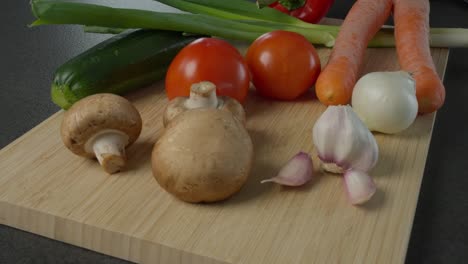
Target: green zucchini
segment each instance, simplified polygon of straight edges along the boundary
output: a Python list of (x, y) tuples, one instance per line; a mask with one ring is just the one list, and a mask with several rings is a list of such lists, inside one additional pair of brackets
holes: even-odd
[(168, 67), (173, 59), (181, 49), (196, 39), (196, 36), (185, 36), (180, 32), (156, 30), (137, 30), (121, 33), (91, 48), (68, 61), (59, 67), (55, 72), (51, 90), (52, 101), (63, 109), (68, 109), (77, 101), (87, 96), (98, 93), (112, 93), (121, 95), (125, 93), (151, 84), (164, 78)]

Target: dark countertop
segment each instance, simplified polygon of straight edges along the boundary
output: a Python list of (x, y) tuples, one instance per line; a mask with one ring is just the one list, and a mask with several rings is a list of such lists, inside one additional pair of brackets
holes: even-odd
[[(468, 48), (451, 50), (444, 82), (447, 90), (446, 105), (438, 112), (429, 153), (407, 256), (407, 263), (466, 263), (468, 258), (468, 150), (468, 108), (464, 100), (468, 99)], [(50, 26), (30, 29), (25, 26), (33, 20), (29, 7), (29, 1), (25, 0), (14, 1), (10, 0), (3, 3), (2, 14), (3, 21), (0, 25), (0, 32), (3, 37), (0, 43), (2, 54), (0, 62), (0, 72), (3, 72), (0, 84), (0, 147), (1, 149), (60, 109), (50, 101), (49, 89), (53, 72), (61, 63), (107, 37), (95, 34), (84, 34), (78, 26)], [(0, 263), (128, 263), (124, 261), (4, 226), (0, 225)], [(461, 0), (433, 0), (431, 4), (431, 27), (468, 27), (468, 4)], [(328, 17), (343, 18), (354, 1), (336, 1)], [(138, 7), (150, 7), (157, 8), (157, 4), (148, 0), (138, 2)], [(112, 3), (116, 1), (101, 0), (88, 2)], [(117, 2), (126, 3), (122, 0)]]

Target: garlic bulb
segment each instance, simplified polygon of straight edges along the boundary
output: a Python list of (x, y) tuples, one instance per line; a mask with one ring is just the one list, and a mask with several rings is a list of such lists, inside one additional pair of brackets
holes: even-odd
[(418, 109), (418, 103), (416, 98), (415, 81), (408, 72), (401, 71), (395, 72), (374, 72), (364, 75), (356, 84), (353, 90), (352, 101), (353, 108), (358, 115), (371, 131), (375, 131), (392, 134), (400, 132), (407, 128), (413, 123), (416, 118)]
[(376, 165), (378, 157), (378, 146), (373, 136), (368, 129), (362, 122), (350, 106), (329, 106), (327, 109), (316, 122), (313, 129), (313, 141), (320, 158), (325, 164), (325, 169), (330, 168), (329, 172), (341, 173), (348, 169), (352, 168), (367, 172)]
[[(376, 165), (378, 158), (378, 146), (375, 139), (369, 130), (349, 105), (344, 106), (329, 106), (316, 122), (313, 128), (313, 142), (318, 153), (319, 159), (323, 162), (322, 167), (327, 171), (335, 173), (345, 173), (351, 170), (355, 172), (359, 173), (359, 182), (373, 182), (371, 177), (367, 173)], [(374, 184), (353, 184), (357, 182), (345, 180), (350, 197), (359, 197), (358, 202), (351, 202), (357, 204), (367, 201), (375, 191), (368, 189)], [(355, 173), (350, 176), (355, 176)]]

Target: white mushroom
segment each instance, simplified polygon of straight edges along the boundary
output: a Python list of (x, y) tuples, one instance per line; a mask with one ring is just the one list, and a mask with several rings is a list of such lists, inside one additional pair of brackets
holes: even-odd
[(199, 108), (212, 108), (231, 112), (241, 123), (245, 124), (245, 112), (241, 104), (236, 100), (226, 96), (216, 97), (216, 85), (207, 81), (204, 82), (196, 83), (191, 86), (190, 93), (190, 97), (179, 97), (175, 98), (168, 103), (163, 118), (164, 127), (179, 114), (186, 111)]
[(240, 190), (246, 181), (251, 169), (253, 157), (253, 145), (249, 135), (244, 126), (231, 112), (207, 108), (200, 108), (180, 113), (167, 127), (154, 147), (152, 154), (152, 165), (153, 175), (162, 188), (182, 200), (189, 202), (211, 202), (224, 200)]
[(96, 157), (105, 171), (112, 174), (122, 170), (126, 163), (125, 148), (133, 143), (139, 137), (142, 127), (142, 120), (140, 115), (136, 108), (126, 99), (120, 96), (112, 94), (102, 93), (86, 97), (75, 103), (65, 114), (61, 126), (61, 135), (65, 146), (77, 155), (90, 158)]

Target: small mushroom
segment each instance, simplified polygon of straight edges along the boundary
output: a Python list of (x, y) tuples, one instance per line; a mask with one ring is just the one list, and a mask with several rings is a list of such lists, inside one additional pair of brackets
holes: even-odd
[(182, 200), (188, 202), (213, 202), (223, 200), (238, 192), (247, 180), (251, 169), (253, 158), (253, 146), (250, 136), (242, 123), (230, 112), (207, 108), (200, 108), (181, 113), (167, 126), (162, 135), (155, 145), (152, 154), (152, 165), (153, 175), (162, 188)]
[(212, 108), (231, 112), (242, 124), (245, 124), (245, 112), (241, 104), (234, 99), (226, 96), (216, 97), (216, 85), (207, 81), (193, 84), (190, 90), (190, 97), (179, 97), (175, 98), (168, 103), (163, 118), (164, 128), (179, 114), (186, 111), (199, 108)]
[(122, 170), (126, 163), (125, 148), (133, 143), (139, 137), (142, 127), (142, 120), (140, 115), (136, 108), (126, 99), (117, 95), (105, 93), (91, 95), (84, 98), (77, 102), (65, 113), (61, 126), (61, 136), (65, 146), (77, 155), (90, 158), (96, 157), (99, 162), (105, 171), (112, 174)]

